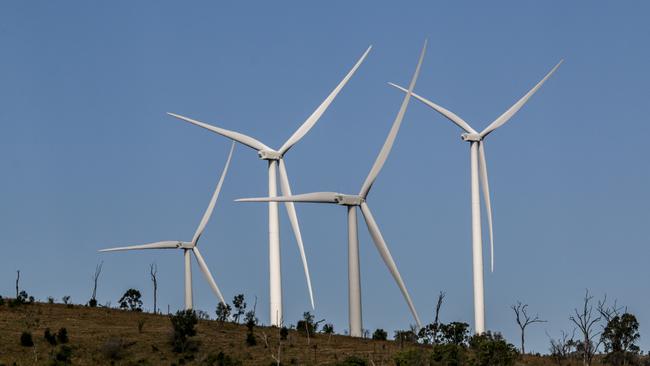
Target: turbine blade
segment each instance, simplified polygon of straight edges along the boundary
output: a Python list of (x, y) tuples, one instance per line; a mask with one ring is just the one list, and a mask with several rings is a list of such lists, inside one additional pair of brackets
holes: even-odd
[(364, 202), (360, 205), (367, 226), (374, 243), (381, 256), (400, 289), (419, 328), (421, 328), (421, 322), (411, 298), (388, 248), (367, 204)]
[(425, 40), (415, 71), (410, 82), (408, 91), (403, 100), (399, 110), (390, 130), (386, 140), (375, 161), (362, 187), (359, 195), (364, 198), (366, 197), (388, 157), (393, 145), (402, 122), (405, 113), (410, 100), (411, 94), (415, 86), (425, 54), (427, 46), (427, 41)]
[(363, 62), (372, 48), (370, 45), (354, 66), (336, 87), (321, 104), (294, 133), (279, 150), (280, 154), (283, 155), (287, 151), (308, 133), (310, 129), (314, 126), (338, 94), (357, 70)]
[(192, 240), (192, 244), (196, 245), (206, 226), (212, 214), (218, 198), (221, 188), (229, 167), (235, 146), (235, 142), (233, 140), (231, 147), (227, 160), (217, 185), (215, 190), (212, 196), (209, 204), (196, 231)]
[(559, 67), (563, 63), (562, 59), (550, 72), (527, 93), (518, 101), (505, 112), (494, 121), (483, 131), (480, 134), (482, 138), (486, 136), (490, 133), (498, 128), (507, 122), (513, 115), (517, 113), (530, 98), (546, 81)]
[(182, 247), (185, 242), (177, 241), (161, 241), (159, 242), (149, 243), (147, 244), (119, 247), (104, 249), (98, 251), (103, 252), (122, 251), (130, 250), (153, 249), (173, 249)]
[(256, 150), (273, 150), (261, 142), (251, 137), (238, 132), (233, 131), (213, 126), (206, 123), (202, 122), (186, 117), (172, 113), (167, 112), (167, 114), (174, 117), (185, 121), (204, 128), (223, 136), (231, 139)]
[[(287, 212), (296, 240), (300, 254), (306, 279), (311, 303), (312, 309), (315, 309), (312, 287), (308, 265), (300, 229), (299, 223), (295, 209), (294, 202), (288, 201), (285, 204)], [(287, 171), (283, 159), (279, 159), (279, 167), (282, 196), (292, 196)]]
[(234, 200), (237, 202), (297, 202), (320, 203), (337, 203), (336, 197), (341, 194), (333, 192), (313, 192), (315, 193), (310, 193), (287, 196), (269, 197), (243, 198)]
[(195, 255), (195, 257), (204, 276), (210, 285), (213, 291), (217, 296), (221, 303), (226, 304), (225, 300), (214, 279), (209, 269), (198, 248), (199, 247), (195, 247), (191, 249)]
[(488, 175), (485, 152), (484, 147), (484, 143), (482, 140), (479, 144), (479, 170), (480, 182), (482, 187), (484, 199), (486, 207), (489, 231), (490, 239), (490, 264), (491, 272), (495, 271), (494, 270), (494, 252), (493, 229), (493, 224), (491, 203), (489, 185)]
[[(469, 124), (460, 117), (454, 113), (450, 111), (415, 93), (411, 92), (412, 96), (433, 109), (449, 120), (468, 133), (477, 133)], [(404, 92), (408, 92), (408, 90), (396, 84), (388, 82), (388, 84)]]

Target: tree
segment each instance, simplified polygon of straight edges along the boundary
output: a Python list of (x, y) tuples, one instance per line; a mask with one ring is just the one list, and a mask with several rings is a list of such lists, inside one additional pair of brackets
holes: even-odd
[(576, 349), (582, 357), (583, 363), (584, 366), (590, 366), (594, 356), (600, 344), (598, 337), (600, 333), (594, 326), (601, 320), (601, 316), (597, 316), (593, 311), (593, 307), (591, 303), (594, 297), (590, 295), (588, 290), (586, 290), (583, 300), (583, 305), (579, 311), (576, 307), (574, 310), (575, 316), (570, 316), (570, 320), (575, 324), (581, 336), (580, 340), (576, 342)]
[(19, 296), (19, 286), (20, 274), (20, 270), (17, 270), (17, 275), (15, 283), (16, 295), (16, 300)]
[(186, 310), (180, 310), (176, 312), (176, 314), (170, 317), (173, 329), (172, 344), (174, 351), (180, 353), (191, 350), (190, 344), (191, 346), (190, 337), (196, 336), (196, 331), (195, 327), (198, 322), (197, 314), (191, 309)]
[(127, 310), (142, 312), (142, 307), (141, 294), (138, 290), (130, 288), (132, 289), (128, 289), (118, 301), (121, 309), (129, 309)]
[(230, 305), (219, 302), (217, 306), (216, 313), (217, 317), (216, 320), (221, 322), (225, 322), (229, 319), (232, 309)]
[(93, 289), (91, 298), (87, 304), (91, 307), (96, 307), (97, 303), (96, 296), (98, 280), (100, 276), (102, 269), (103, 265), (103, 261), (96, 265), (96, 269), (93, 276)]
[(570, 338), (563, 330), (560, 338), (554, 339), (549, 336), (550, 340), (550, 346), (549, 350), (551, 359), (559, 366), (562, 366), (563, 362), (568, 359), (575, 345), (575, 341), (573, 339), (573, 334)]
[(388, 335), (386, 331), (380, 328), (378, 329), (376, 329), (373, 334), (372, 337), (373, 340), (386, 340)]
[(233, 305), (235, 309), (235, 312), (233, 313), (233, 317), (236, 323), (239, 323), (239, 320), (241, 316), (245, 314), (245, 310), (247, 305), (245, 301), (244, 300), (244, 296), (243, 294), (239, 294), (234, 297), (233, 301)]
[(515, 346), (506, 342), (499, 333), (492, 333), (488, 331), (482, 334), (478, 334), (471, 337), (468, 344), (473, 351), (474, 362), (471, 364), (478, 366), (510, 366), (514, 364), (518, 356), (518, 353)]
[(528, 314), (527, 311), (528, 304), (524, 304), (518, 300), (517, 304), (511, 306), (516, 316), (516, 321), (520, 328), (521, 332), (521, 354), (525, 354), (525, 328), (531, 324), (536, 323), (547, 322), (545, 320), (541, 320), (537, 314), (533, 317)]
[(428, 324), (421, 328), (418, 333), (418, 337), (420, 341), (426, 344), (435, 344), (439, 342), (439, 338), (438, 336), (440, 328), (440, 321), (439, 319), (441, 306), (442, 306), (446, 293), (442, 291), (440, 291), (437, 298), (436, 305), (434, 311), (434, 319), (433, 323)]
[(611, 318), (602, 332), (601, 337), (606, 352), (608, 353), (604, 360), (613, 365), (625, 365), (631, 362), (639, 352), (639, 347), (635, 344), (638, 340), (640, 336), (638, 331), (639, 323), (634, 315), (626, 312), (620, 316), (616, 315)]
[(155, 263), (151, 263), (150, 266), (150, 274), (153, 285), (153, 309), (154, 314), (158, 314), (157, 301), (157, 266)]
[(462, 322), (453, 322), (446, 324), (440, 324), (439, 337), (438, 343), (452, 344), (457, 345), (467, 345), (469, 338), (469, 324)]

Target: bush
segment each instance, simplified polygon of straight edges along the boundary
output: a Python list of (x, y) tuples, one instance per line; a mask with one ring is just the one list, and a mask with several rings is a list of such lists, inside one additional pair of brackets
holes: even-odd
[(63, 344), (68, 343), (69, 340), (67, 330), (64, 326), (62, 329), (61, 327), (57, 333), (57, 336), (56, 336), (58, 343)]
[(52, 333), (51, 332), (49, 328), (46, 328), (44, 332), (44, 338), (50, 345), (54, 346), (58, 345), (57, 344), (56, 336)]
[(257, 345), (257, 341), (256, 338), (252, 332), (248, 332), (246, 336), (246, 345), (251, 347)]
[(372, 339), (375, 340), (387, 340), (387, 332), (384, 330), (380, 328), (381, 329), (376, 329), (372, 336)]
[(241, 366), (243, 365), (242, 361), (238, 360), (227, 355), (220, 351), (216, 356), (214, 354), (210, 354), (203, 360), (200, 363), (201, 366)]
[(189, 338), (196, 335), (196, 331), (195, 327), (198, 322), (196, 314), (193, 310), (190, 309), (186, 310), (180, 310), (176, 312), (176, 314), (170, 317), (173, 329), (172, 344), (174, 352), (180, 353), (192, 350), (191, 343)]
[(428, 355), (426, 351), (422, 349), (417, 348), (413, 348), (405, 351), (401, 351), (396, 353), (393, 358), (396, 366), (428, 366), (429, 364)]
[(507, 343), (499, 333), (494, 334), (489, 331), (479, 335), (475, 335), (470, 338), (469, 343), (470, 347), (473, 351), (474, 363), (477, 366), (510, 366), (514, 364), (518, 356), (518, 352), (514, 345)]
[(34, 345), (31, 332), (25, 331), (21, 334), (20, 338), (20, 342), (22, 346), (27, 347), (33, 347)]
[(88, 302), (88, 306), (91, 307), (96, 307), (97, 305), (97, 300), (95, 298), (91, 298)]
[(318, 325), (314, 321), (316, 317), (309, 312), (303, 312), (303, 319), (298, 321), (296, 325), (296, 329), (304, 334), (308, 334), (312, 338), (317, 330)]
[(133, 311), (142, 312), (142, 307), (141, 294), (138, 290), (130, 288), (132, 289), (128, 289), (118, 301), (121, 309), (127, 309)]
[(283, 326), (283, 328), (282, 326), (279, 333), (280, 335), (280, 339), (282, 340), (286, 340), (289, 332), (287, 327)]
[(232, 309), (230, 305), (219, 302), (217, 306), (216, 313), (217, 317), (216, 320), (221, 322), (225, 322), (229, 320)]
[(62, 297), (62, 300), (64, 304), (68, 305), (71, 298), (71, 296), (67, 295)]
[(438, 344), (433, 346), (433, 348), (430, 359), (430, 365), (435, 366), (458, 366), (467, 364), (467, 350), (465, 346), (450, 343), (448, 344)]
[(71, 365), (72, 348), (66, 345), (64, 345), (59, 348), (58, 352), (54, 356), (50, 363), (51, 366), (58, 366)]
[(367, 366), (368, 364), (366, 360), (357, 356), (349, 356), (342, 361), (335, 364), (335, 366)]
[(122, 359), (126, 356), (126, 348), (127, 346), (124, 341), (120, 338), (110, 338), (102, 345), (101, 349), (101, 353), (107, 358), (114, 361)]
[(54, 298), (51, 296), (50, 296), (47, 298), (48, 304), (54, 304)]
[(3, 306), (5, 302), (4, 298), (1, 296), (0, 297), (0, 306)]

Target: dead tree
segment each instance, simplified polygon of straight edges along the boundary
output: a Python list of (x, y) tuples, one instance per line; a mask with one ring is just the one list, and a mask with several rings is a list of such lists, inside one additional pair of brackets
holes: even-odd
[(103, 261), (96, 266), (96, 269), (93, 276), (93, 289), (91, 298), (92, 304), (93, 302), (96, 306), (96, 296), (98, 280), (100, 276), (102, 269), (103, 265)]
[(557, 339), (553, 339), (547, 332), (547, 335), (550, 339), (550, 356), (557, 365), (560, 366), (564, 363), (564, 361), (568, 360), (573, 348), (575, 344), (574, 340), (575, 330), (574, 331), (570, 338), (569, 335), (563, 331), (561, 333), (561, 337)]
[(153, 285), (153, 306), (154, 314), (158, 314), (157, 307), (157, 266), (155, 263), (151, 263), (150, 266), (150, 274)]
[(19, 297), (19, 284), (20, 274), (20, 270), (17, 270), (17, 275), (15, 289), (16, 287), (16, 297), (14, 298), (18, 299)]
[(588, 290), (586, 290), (582, 307), (579, 311), (577, 308), (574, 309), (575, 315), (569, 318), (576, 326), (579, 332), (580, 332), (581, 340), (577, 342), (577, 351), (581, 354), (583, 362), (583, 366), (591, 366), (592, 360), (600, 345), (600, 336), (601, 332), (597, 330), (595, 326), (601, 321), (602, 316), (593, 312), (593, 306), (591, 302), (594, 297), (590, 295)]
[(437, 327), (439, 324), (439, 318), (440, 310), (444, 300), (446, 293), (442, 291), (440, 291), (436, 304), (435, 309), (435, 316), (433, 325)]
[(518, 300), (517, 304), (511, 306), (516, 316), (516, 321), (520, 328), (521, 332), (521, 353), (525, 355), (525, 328), (529, 325), (535, 323), (541, 323), (547, 321), (540, 319), (538, 313), (534, 317), (530, 316), (527, 312), (528, 304), (524, 304)]
[(615, 317), (621, 315), (621, 312), (627, 312), (627, 309), (617, 304), (617, 300), (615, 299), (612, 306), (607, 306), (607, 295), (605, 295), (602, 301), (598, 301), (597, 308), (599, 313), (605, 321), (605, 326)]

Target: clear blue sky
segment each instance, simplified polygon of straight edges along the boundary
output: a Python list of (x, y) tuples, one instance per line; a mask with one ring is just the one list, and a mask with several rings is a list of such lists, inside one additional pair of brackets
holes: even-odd
[[(86, 302), (90, 296), (94, 266), (103, 259), (105, 264), (98, 292), (99, 302), (116, 301), (129, 286), (143, 291), (146, 307), (152, 307), (148, 264), (155, 261), (159, 266), (161, 308), (182, 306), (182, 256), (180, 251), (98, 254), (100, 247), (164, 240), (190, 240), (226, 159), (228, 140), (165, 115), (169, 110), (253, 135), (272, 147), (279, 147), (338, 82), (370, 43), (375, 47), (369, 57), (310, 134), (288, 153), (286, 161), (294, 192), (326, 190), (357, 193), (384, 140), (402, 97), (385, 82), (408, 83), (424, 38), (431, 44), (415, 91), (451, 109), (480, 129), (487, 125), (531, 87), (562, 57), (566, 63), (507, 125), (490, 136), (486, 144), (495, 219), (496, 270), (486, 274), (487, 327), (518, 343), (511, 305), (519, 299), (550, 322), (529, 328), (529, 349), (545, 353), (550, 335), (571, 329), (568, 317), (588, 287), (596, 297), (616, 298), (641, 320), (642, 350), (650, 349), (650, 324), (648, 280), (650, 177), (647, 143), (650, 133), (649, 72), (650, 6), (645, 2), (413, 2), (241, 3), (128, 1), (104, 3), (75, 2), (3, 2), (0, 6), (0, 174), (0, 228), (3, 250), (0, 260), (0, 295), (12, 295), (16, 268), (22, 271), (21, 287), (41, 299), (71, 295), (74, 302)], [(392, 153), (368, 199), (422, 318), (430, 322), (437, 291), (448, 292), (441, 319), (473, 322), (472, 302), (468, 146), (459, 139), (460, 130), (415, 100), (408, 110)], [(268, 322), (267, 210), (264, 205), (233, 203), (234, 198), (266, 195), (266, 167), (249, 148), (238, 147), (214, 215), (200, 246), (221, 288), (229, 299), (237, 293), (258, 297), (258, 316)], [(338, 332), (347, 328), (346, 218), (343, 208), (303, 205), (298, 208), (315, 290), (317, 318), (333, 322)], [(365, 328), (405, 329), (413, 321), (399, 292), (372, 245), (365, 227), (360, 227)], [(285, 318), (293, 324), (309, 306), (304, 278), (286, 215), (281, 211)], [(213, 314), (217, 302), (195, 266), (195, 304)]]

